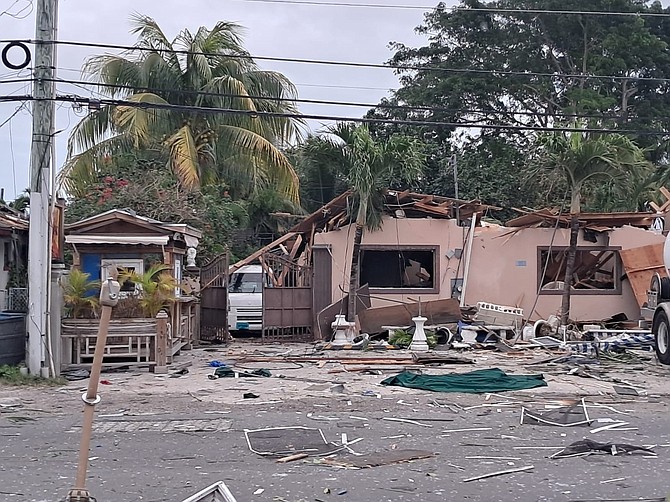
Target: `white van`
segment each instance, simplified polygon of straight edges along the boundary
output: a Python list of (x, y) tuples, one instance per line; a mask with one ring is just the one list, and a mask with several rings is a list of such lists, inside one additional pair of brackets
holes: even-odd
[(230, 331), (262, 331), (263, 306), (263, 289), (264, 281), (267, 281), (267, 275), (260, 265), (246, 265), (241, 267), (229, 277), (228, 294), (228, 326)]

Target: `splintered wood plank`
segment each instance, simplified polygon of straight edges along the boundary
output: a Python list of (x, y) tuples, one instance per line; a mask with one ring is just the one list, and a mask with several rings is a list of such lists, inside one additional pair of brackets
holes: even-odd
[(655, 273), (659, 273), (662, 277), (666, 275), (663, 259), (663, 243), (651, 245), (625, 250), (620, 250), (620, 254), (624, 269), (635, 295), (637, 302), (641, 307), (647, 300), (647, 291), (650, 285), (651, 279)]
[(322, 463), (330, 465), (363, 469), (368, 468), (407, 462), (415, 460), (434, 457), (435, 453), (425, 450), (390, 450), (376, 453), (354, 456), (353, 455), (333, 458), (322, 459)]
[(295, 232), (290, 232), (260, 249), (243, 259), (230, 266), (227, 273), (231, 274), (243, 266), (251, 263), (258, 259), (259, 257), (277, 247), (284, 242), (289, 240), (297, 235)]

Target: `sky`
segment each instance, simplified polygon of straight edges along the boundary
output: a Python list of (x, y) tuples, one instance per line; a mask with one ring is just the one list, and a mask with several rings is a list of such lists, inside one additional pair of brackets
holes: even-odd
[[(116, 0), (109, 2), (86, 0), (59, 0), (58, 40), (131, 45), (137, 40), (129, 32), (131, 14), (138, 13), (154, 17), (169, 38), (173, 38), (183, 27), (195, 32), (199, 26), (213, 27), (218, 20), (234, 21), (244, 27), (244, 45), (252, 56), (280, 57), (380, 64), (386, 62), (393, 54), (387, 45), (392, 41), (420, 47), (427, 40), (415, 32), (424, 15), (436, 2), (429, 0), (398, 0), (394, 4), (416, 7), (409, 9), (307, 5), (239, 0)], [(357, 68), (283, 62), (258, 61), (260, 68), (282, 72), (297, 86), (299, 98), (376, 104), (399, 84), (397, 78), (391, 69)], [(5, 188), (5, 200), (12, 200), (28, 186), (32, 119), (27, 105), (0, 129), (0, 188)], [(35, 30), (35, 0), (0, 0), (0, 39), (33, 39)], [(82, 80), (81, 67), (89, 56), (116, 51), (60, 45), (57, 56), (57, 78)], [(75, 110), (69, 103), (58, 103), (56, 120), (57, 139), (56, 144), (56, 168), (65, 162), (68, 133), (85, 112)], [(343, 117), (362, 117), (368, 108), (326, 105), (300, 104), (301, 113)], [(7, 83), (2, 80), (31, 77), (29, 70), (14, 71), (0, 65), (0, 95), (32, 93), (32, 89), (25, 84)], [(89, 91), (67, 84), (57, 84), (57, 94), (76, 94), (94, 98)], [(0, 124), (16, 111), (21, 103), (0, 103)], [(317, 132), (327, 126), (326, 122), (308, 121), (310, 131)], [(380, 0), (348, 0), (342, 3), (385, 4)], [(10, 52), (10, 57), (20, 60), (20, 55)], [(446, 5), (457, 3), (451, 0)]]

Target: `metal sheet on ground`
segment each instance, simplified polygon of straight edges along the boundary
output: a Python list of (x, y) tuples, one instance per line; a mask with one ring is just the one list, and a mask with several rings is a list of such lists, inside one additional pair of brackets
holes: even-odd
[(182, 502), (238, 502), (223, 481), (219, 481), (188, 498)]
[(250, 451), (265, 456), (284, 456), (296, 453), (307, 453), (311, 455), (327, 455), (341, 450), (344, 446), (338, 446), (327, 442), (321, 429), (297, 426), (293, 427), (281, 427), (250, 430), (245, 430), (245, 435)]

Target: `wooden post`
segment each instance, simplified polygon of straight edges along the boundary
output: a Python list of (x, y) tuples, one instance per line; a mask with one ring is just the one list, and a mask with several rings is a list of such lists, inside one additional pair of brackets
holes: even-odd
[(155, 365), (151, 367), (151, 372), (158, 374), (164, 374), (168, 372), (167, 367), (167, 350), (168, 328), (168, 314), (162, 310), (156, 317), (157, 323), (156, 332), (155, 355)]

